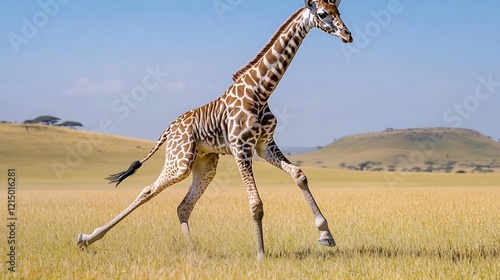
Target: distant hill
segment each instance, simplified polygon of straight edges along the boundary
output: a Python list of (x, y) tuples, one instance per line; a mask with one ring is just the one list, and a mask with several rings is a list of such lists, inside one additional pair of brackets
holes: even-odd
[[(0, 171), (9, 168), (16, 168), (20, 182), (34, 182), (42, 184), (60, 184), (84, 182), (98, 182), (101, 186), (106, 184), (105, 177), (111, 173), (115, 173), (127, 168), (132, 161), (142, 158), (152, 148), (152, 142), (143, 140), (83, 131), (60, 127), (37, 124), (12, 124), (2, 123), (0, 127)], [(141, 174), (158, 174), (164, 162), (164, 151), (162, 150), (150, 160), (157, 163), (145, 166), (141, 170)]]
[(495, 172), (500, 172), (500, 144), (474, 130), (454, 128), (423, 128), (419, 129), (406, 129), (355, 135), (345, 137), (311, 153), (291, 156), (294, 161), (302, 165), (327, 167), (332, 168), (343, 168), (355, 170), (359, 169), (381, 171), (442, 172), (476, 172), (480, 173)]

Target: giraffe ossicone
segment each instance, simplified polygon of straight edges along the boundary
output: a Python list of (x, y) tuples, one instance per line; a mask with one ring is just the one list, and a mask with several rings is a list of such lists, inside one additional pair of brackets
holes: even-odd
[(172, 122), (162, 134), (148, 155), (141, 160), (132, 163), (128, 170), (112, 175), (108, 179), (117, 185), (132, 174), (159, 149), (161, 145), (166, 144), (166, 158), (164, 168), (155, 182), (145, 187), (128, 207), (106, 224), (96, 229), (90, 234), (78, 234), (77, 245), (83, 249), (103, 237), (113, 227), (133, 211), (168, 187), (187, 178), (189, 174), (193, 174), (192, 183), (186, 195), (177, 209), (182, 231), (189, 236), (188, 220), (195, 205), (214, 177), (220, 154), (230, 154), (234, 157), (249, 199), (251, 215), (255, 225), (257, 240), (257, 255), (259, 260), (264, 257), (264, 249), (262, 223), (264, 208), (255, 183), (252, 168), (252, 159), (255, 152), (267, 161), (290, 175), (301, 190), (312, 211), (316, 226), (320, 233), (319, 244), (327, 246), (335, 246), (335, 242), (324, 217), (310, 192), (306, 175), (286, 158), (274, 141), (273, 136), (277, 122), (268, 105), (267, 101), (289, 66), (302, 41), (310, 30), (315, 27), (340, 38), (345, 43), (352, 42), (351, 34), (342, 21), (338, 8), (339, 0), (305, 0), (306, 6), (293, 13), (252, 61), (233, 75), (234, 83), (218, 98), (203, 106), (185, 113)]

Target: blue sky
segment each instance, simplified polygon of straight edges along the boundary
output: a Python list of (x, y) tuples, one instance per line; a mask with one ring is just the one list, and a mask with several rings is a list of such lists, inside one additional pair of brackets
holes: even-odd
[[(232, 74), (252, 59), (290, 14), (305, 4), (301, 1), (200, 0), (196, 1), (94, 1), (62, 0), (16, 1), (11, 0), (0, 3), (0, 120), (20, 122), (47, 114), (84, 123), (84, 129), (155, 140), (169, 123), (185, 111), (202, 105), (220, 96), (231, 83)], [(458, 127), (474, 129), (495, 139), (500, 139), (500, 16), (500, 2), (491, 0), (475, 1), (412, 1), (408, 0), (356, 1), (344, 0), (340, 8), (343, 20), (354, 35), (355, 43), (346, 46), (337, 38), (313, 29), (303, 42), (295, 59), (270, 100), (270, 106), (281, 121), (275, 136), (281, 147), (309, 147), (325, 145), (336, 139), (350, 134), (381, 131), (387, 128)]]

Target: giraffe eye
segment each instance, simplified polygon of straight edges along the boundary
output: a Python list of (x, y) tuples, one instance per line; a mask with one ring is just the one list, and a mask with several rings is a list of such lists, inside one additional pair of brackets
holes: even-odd
[(318, 15), (321, 19), (323, 19), (327, 17), (328, 16), (327, 13), (323, 12), (319, 12)]

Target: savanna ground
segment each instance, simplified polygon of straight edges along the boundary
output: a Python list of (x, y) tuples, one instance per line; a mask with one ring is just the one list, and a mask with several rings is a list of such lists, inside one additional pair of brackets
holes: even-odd
[[(7, 272), (5, 262), (0, 278), (41, 279), (357, 279), (500, 279), (500, 176), (493, 174), (484, 175), (464, 174), (421, 174), (409, 175), (391, 187), (380, 173), (337, 171), (324, 169), (304, 168), (308, 175), (312, 191), (329, 224), (337, 243), (335, 249), (317, 245), (318, 232), (307, 204), (292, 180), (272, 167), (257, 164), (255, 172), (265, 211), (264, 222), (264, 237), (266, 249), (266, 259), (260, 263), (256, 261), (256, 240), (245, 191), (236, 173), (232, 171), (226, 178), (222, 172), (198, 203), (190, 219), (192, 237), (191, 244), (182, 236), (175, 209), (187, 191), (188, 180), (170, 188), (134, 212), (108, 233), (106, 237), (82, 251), (75, 245), (78, 232), (90, 233), (120, 212), (135, 198), (144, 184), (155, 178), (138, 175), (129, 179), (117, 188), (103, 183), (63, 183), (46, 185), (23, 181), (23, 175), (20, 171), (17, 193), (17, 255), (16, 273)], [(2, 205), (6, 204), (6, 191), (1, 196)], [(7, 251), (7, 244), (4, 237), (3, 248)], [(8, 234), (3, 226), (2, 235)], [(4, 209), (1, 216), (6, 221)]]

